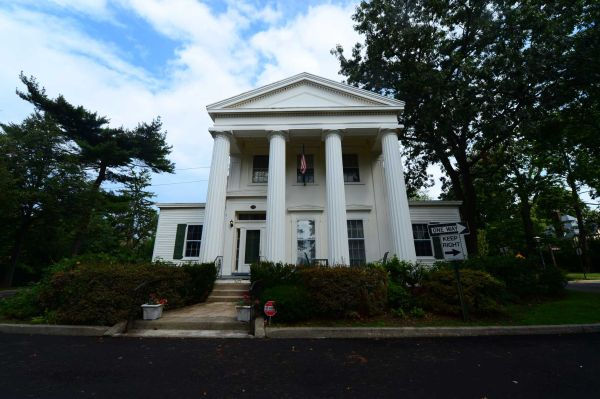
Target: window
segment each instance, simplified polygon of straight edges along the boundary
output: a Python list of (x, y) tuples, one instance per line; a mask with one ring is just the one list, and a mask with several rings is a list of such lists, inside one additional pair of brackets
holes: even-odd
[(185, 257), (199, 257), (200, 251), (202, 232), (202, 225), (188, 225), (187, 228), (186, 240), (185, 251)]
[(315, 220), (297, 220), (297, 264), (308, 264), (312, 263), (316, 256), (315, 237)]
[(431, 239), (428, 232), (428, 224), (412, 224), (413, 235), (416, 254), (418, 256), (433, 256), (433, 251)]
[(343, 166), (344, 182), (360, 182), (358, 156), (357, 154), (345, 154), (342, 156), (343, 160)]
[(269, 155), (255, 155), (253, 158), (252, 183), (267, 183), (268, 179)]
[(266, 213), (264, 212), (242, 212), (238, 213), (238, 220), (243, 221), (255, 221), (266, 220)]
[(364, 265), (366, 263), (365, 246), (364, 239), (363, 220), (347, 220), (348, 238), (350, 262), (350, 266)]
[(300, 170), (301, 157), (303, 156), (301, 154), (297, 156), (297, 183), (314, 183), (314, 157), (312, 154), (306, 155), (305, 153), (306, 167), (306, 172), (303, 176)]

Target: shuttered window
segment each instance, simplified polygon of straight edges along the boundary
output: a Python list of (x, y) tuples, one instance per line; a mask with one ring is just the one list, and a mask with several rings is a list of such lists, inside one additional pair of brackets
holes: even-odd
[(202, 232), (202, 225), (188, 225), (187, 228), (186, 242), (185, 251), (185, 257), (199, 257), (200, 251)]

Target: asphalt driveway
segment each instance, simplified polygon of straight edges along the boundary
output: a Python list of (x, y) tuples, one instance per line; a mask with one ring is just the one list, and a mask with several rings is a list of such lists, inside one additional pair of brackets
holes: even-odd
[(572, 281), (568, 282), (567, 289), (579, 291), (600, 293), (600, 280), (578, 280), (576, 281)]
[(5, 398), (243, 398), (324, 398), (345, 397), (368, 398), (390, 397), (397, 398), (506, 398), (558, 397), (596, 398), (600, 389), (600, 334), (551, 336), (494, 337), (384, 340), (300, 340), (148, 339), (35, 336), (0, 334), (0, 397)]

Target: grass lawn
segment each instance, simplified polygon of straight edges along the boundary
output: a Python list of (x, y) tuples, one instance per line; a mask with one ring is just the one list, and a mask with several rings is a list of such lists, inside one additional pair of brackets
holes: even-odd
[[(584, 277), (583, 273), (568, 273), (567, 276), (568, 280), (582, 280), (585, 278)], [(587, 273), (586, 275), (588, 280), (600, 280), (600, 273)]]
[[(576, 324), (600, 323), (600, 294), (596, 293), (572, 291), (567, 290), (563, 297), (547, 301), (524, 304), (514, 304), (507, 307), (506, 314), (492, 318), (485, 318), (464, 322), (459, 318), (428, 314), (422, 319), (402, 319), (390, 315), (386, 315), (366, 320), (355, 321), (343, 320), (317, 320), (294, 324), (293, 326), (335, 326), (341, 327), (345, 326), (362, 327), (424, 327), (447, 326), (476, 326), (489, 325), (493, 326), (524, 325)], [(285, 326), (292, 326), (291, 324), (285, 324)], [(283, 323), (276, 326), (284, 326)]]

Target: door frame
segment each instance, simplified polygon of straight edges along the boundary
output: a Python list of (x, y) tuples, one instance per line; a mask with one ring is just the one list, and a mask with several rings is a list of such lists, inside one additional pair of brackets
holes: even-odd
[[(245, 258), (246, 236), (246, 232), (249, 230), (260, 230), (259, 258), (263, 256), (264, 252), (264, 241), (266, 225), (265, 220), (255, 221), (241, 221), (237, 220), (234, 225), (235, 230), (234, 234), (233, 253), (234, 264), (233, 273), (244, 274), (250, 273), (249, 264), (244, 263)], [(240, 229), (239, 242), (239, 252), (237, 258), (236, 256), (238, 241), (237, 230)]]

